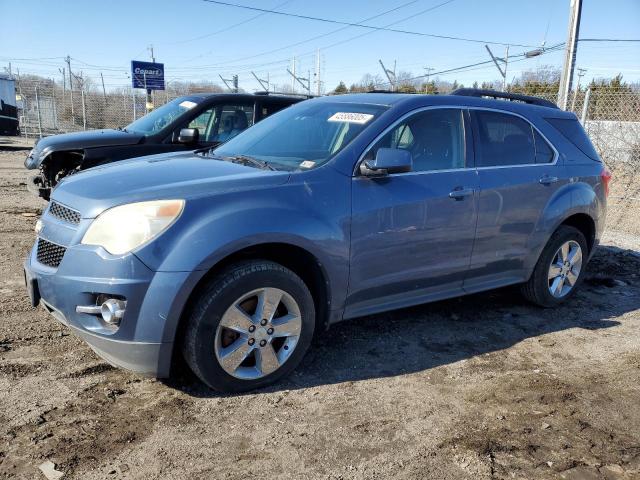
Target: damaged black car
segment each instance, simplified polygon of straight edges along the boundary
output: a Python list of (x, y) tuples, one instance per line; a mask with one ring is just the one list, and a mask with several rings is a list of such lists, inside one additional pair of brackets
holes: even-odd
[(260, 120), (294, 103), (301, 101), (302, 97), (267, 94), (222, 94), (200, 93), (180, 97), (154, 110), (123, 128), (86, 131), (62, 134), (41, 138), (29, 153), (25, 161), (25, 168), (39, 172), (29, 179), (28, 189), (48, 200), (52, 190), (62, 178), (85, 169), (125, 159), (161, 153), (210, 147), (214, 147), (225, 142)]

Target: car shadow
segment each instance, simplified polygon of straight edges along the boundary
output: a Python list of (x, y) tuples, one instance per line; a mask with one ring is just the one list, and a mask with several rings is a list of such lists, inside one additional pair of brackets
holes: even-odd
[[(361, 318), (336, 324), (318, 337), (301, 363), (293, 374), (274, 385), (251, 393), (260, 393), (307, 388), (324, 385), (396, 376), (423, 371), (505, 349), (525, 340), (568, 329), (598, 330), (618, 326), (619, 322), (611, 319), (640, 308), (640, 279), (636, 276), (640, 269), (640, 253), (607, 246), (598, 249), (589, 265), (584, 283), (572, 299), (557, 308), (544, 309), (525, 303), (516, 287), (511, 287)], [(166, 384), (195, 397), (210, 397), (225, 396), (214, 392), (200, 382), (188, 369), (183, 367)]]

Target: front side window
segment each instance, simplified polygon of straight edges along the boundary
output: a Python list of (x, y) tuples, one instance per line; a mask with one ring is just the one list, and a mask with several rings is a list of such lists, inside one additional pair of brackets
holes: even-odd
[(245, 104), (225, 104), (212, 107), (204, 111), (188, 123), (187, 128), (194, 128), (199, 130), (199, 141), (202, 143), (221, 143), (229, 140), (253, 124), (253, 106)]
[(408, 150), (411, 154), (413, 162), (413, 171), (427, 171), (465, 168), (465, 148), (463, 116), (461, 109), (431, 109), (420, 112), (409, 117), (396, 126), (382, 137), (365, 155), (365, 159), (374, 159), (379, 148), (390, 148)]
[(532, 127), (528, 122), (517, 116), (490, 111), (475, 110), (475, 115), (478, 134), (476, 140), (476, 166), (481, 167), (519, 165), (536, 164), (536, 153)]
[(379, 105), (309, 100), (299, 103), (274, 114), (259, 122), (254, 127), (216, 149), (212, 154), (222, 156), (250, 156), (268, 163), (275, 168), (293, 170), (300, 168), (307, 169), (316, 167), (325, 163), (343, 149), (388, 107)]
[(215, 108), (211, 108), (201, 113), (195, 118), (188, 123), (187, 128), (193, 129), (197, 129), (199, 132), (199, 137), (200, 141), (207, 141), (209, 135), (208, 134), (211, 128), (212, 122), (214, 118), (215, 112)]

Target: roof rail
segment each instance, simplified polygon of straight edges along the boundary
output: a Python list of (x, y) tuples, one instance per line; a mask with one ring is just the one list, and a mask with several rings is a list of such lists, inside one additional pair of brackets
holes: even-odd
[(254, 95), (264, 96), (273, 95), (288, 96), (303, 97), (308, 99), (316, 97), (314, 96), (316, 95), (311, 95), (299, 93), (287, 92), (265, 91), (257, 91), (253, 93), (255, 94)]
[(451, 95), (478, 97), (488, 97), (498, 99), (504, 99), (506, 100), (523, 102), (529, 104), (558, 109), (560, 108), (554, 103), (548, 100), (538, 97), (506, 92), (502, 92), (486, 89), (465, 88), (461, 88), (451, 92)]
[(398, 93), (391, 90), (383, 89), (373, 89), (365, 92), (366, 93)]

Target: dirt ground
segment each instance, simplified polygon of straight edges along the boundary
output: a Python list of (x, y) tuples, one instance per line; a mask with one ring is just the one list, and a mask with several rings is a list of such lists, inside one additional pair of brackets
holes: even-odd
[[(292, 378), (268, 389), (244, 395), (222, 396), (212, 393), (186, 372), (165, 383), (111, 368), (42, 309), (31, 309), (24, 292), (21, 265), (34, 239), (33, 223), (44, 205), (25, 191), (24, 151), (0, 151), (0, 417), (0, 478), (45, 479), (37, 467), (48, 460), (69, 479), (241, 478), (350, 479), (398, 478), (465, 479), (640, 479), (640, 222), (635, 203), (612, 201), (610, 230), (589, 267), (587, 280), (576, 298), (556, 310), (542, 310), (525, 304), (512, 288), (345, 322), (320, 337)], [(624, 183), (619, 181), (612, 194), (621, 194)]]

